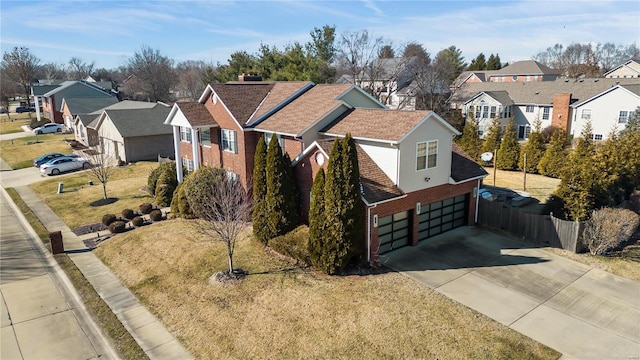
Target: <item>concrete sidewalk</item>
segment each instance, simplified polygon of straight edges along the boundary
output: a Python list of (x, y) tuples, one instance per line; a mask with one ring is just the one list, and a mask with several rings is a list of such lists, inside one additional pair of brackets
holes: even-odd
[(76, 236), (38, 196), (26, 186), (21, 186), (15, 188), (24, 201), (49, 231), (61, 231), (63, 236), (65, 250), (67, 254), (126, 328), (150, 359), (189, 359), (193, 358), (186, 350), (166, 329), (155, 316), (148, 311), (128, 289), (122, 285), (116, 276), (85, 246), (80, 237)]
[(0, 302), (0, 359), (119, 359), (118, 355), (110, 342), (89, 314), (76, 290), (20, 212), (15, 206), (4, 189), (0, 189), (0, 290), (1, 297)]

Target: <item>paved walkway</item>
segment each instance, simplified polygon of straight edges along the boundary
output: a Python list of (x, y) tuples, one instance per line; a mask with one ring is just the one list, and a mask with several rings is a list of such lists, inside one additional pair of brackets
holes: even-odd
[(0, 189), (0, 271), (0, 359), (118, 359), (118, 355), (100, 329), (93, 321), (71, 283), (10, 199), (4, 189)]
[(15, 188), (22, 198), (49, 231), (61, 231), (63, 236), (65, 250), (69, 257), (92, 285), (140, 346), (151, 359), (189, 359), (193, 358), (179, 342), (170, 334), (159, 320), (145, 308), (129, 290), (121, 284), (117, 278), (93, 253), (88, 250), (80, 238), (73, 233), (37, 195), (26, 186), (20, 186)]
[(472, 227), (462, 227), (420, 243), (417, 247), (406, 247), (385, 255), (381, 260), (384, 264), (425, 285), (529, 337), (563, 353), (563, 358), (578, 359), (640, 359), (640, 283), (611, 274), (548, 252), (491, 232)]

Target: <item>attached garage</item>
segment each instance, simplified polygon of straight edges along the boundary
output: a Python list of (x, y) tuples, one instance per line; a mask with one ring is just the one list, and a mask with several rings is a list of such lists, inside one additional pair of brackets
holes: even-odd
[(422, 205), (418, 217), (418, 240), (421, 241), (444, 232), (467, 224), (468, 213), (469, 209), (469, 194), (466, 194), (446, 199), (442, 201), (435, 202), (427, 205)]
[(412, 230), (411, 218), (412, 216), (412, 211), (404, 211), (392, 215), (383, 217), (378, 220), (378, 225), (379, 253), (382, 254), (397, 249), (404, 246), (412, 244), (411, 238)]

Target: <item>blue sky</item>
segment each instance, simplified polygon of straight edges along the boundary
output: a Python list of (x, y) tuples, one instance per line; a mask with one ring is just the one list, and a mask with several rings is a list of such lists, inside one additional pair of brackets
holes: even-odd
[(22, 1), (0, 0), (0, 46), (3, 53), (15, 46), (26, 46), (44, 62), (66, 63), (72, 56), (95, 62), (96, 67), (114, 68), (122, 65), (143, 45), (149, 46), (177, 61), (196, 60), (225, 63), (232, 52), (240, 50), (255, 53), (261, 43), (281, 47), (294, 41), (307, 42), (312, 28), (335, 24), (337, 33), (367, 29), (373, 36), (380, 36), (397, 47), (412, 41), (420, 42), (432, 55), (451, 45), (458, 46), (468, 62), (479, 53), (498, 53), (503, 61), (524, 60), (554, 44), (611, 42), (626, 45), (634, 43), (640, 47), (640, 2), (636, 1), (425, 1), (209, 1), (48, 1)]

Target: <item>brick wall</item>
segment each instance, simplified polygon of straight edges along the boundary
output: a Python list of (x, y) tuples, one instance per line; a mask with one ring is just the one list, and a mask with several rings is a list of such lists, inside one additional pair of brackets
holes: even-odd
[(467, 224), (472, 225), (475, 223), (475, 210), (477, 198), (473, 198), (473, 190), (478, 184), (476, 180), (456, 185), (447, 184), (436, 187), (409, 193), (406, 197), (377, 205), (371, 208), (370, 226), (371, 232), (370, 236), (371, 240), (370, 253), (371, 262), (373, 263), (377, 260), (378, 237), (377, 228), (373, 227), (373, 215), (377, 214), (379, 219), (403, 211), (412, 210), (412, 235), (413, 245), (417, 245), (418, 241), (418, 215), (415, 213), (416, 203), (419, 202), (424, 205), (443, 200), (460, 195), (469, 194), (469, 211), (467, 220)]
[(563, 129), (565, 132), (569, 132), (570, 114), (570, 110), (571, 94), (567, 93), (562, 93), (560, 94), (555, 94), (553, 102), (553, 115), (551, 121), (552, 126)]
[[(302, 159), (298, 162), (294, 168), (294, 178), (298, 188), (299, 198), (299, 202), (301, 213), (301, 218), (304, 223), (308, 223), (308, 219), (310, 203), (310, 194), (315, 176), (315, 175), (319, 170), (321, 166), (316, 162), (316, 154), (321, 151), (317, 150), (315, 151), (311, 151)], [(326, 170), (327, 162), (326, 160), (322, 167)]]

